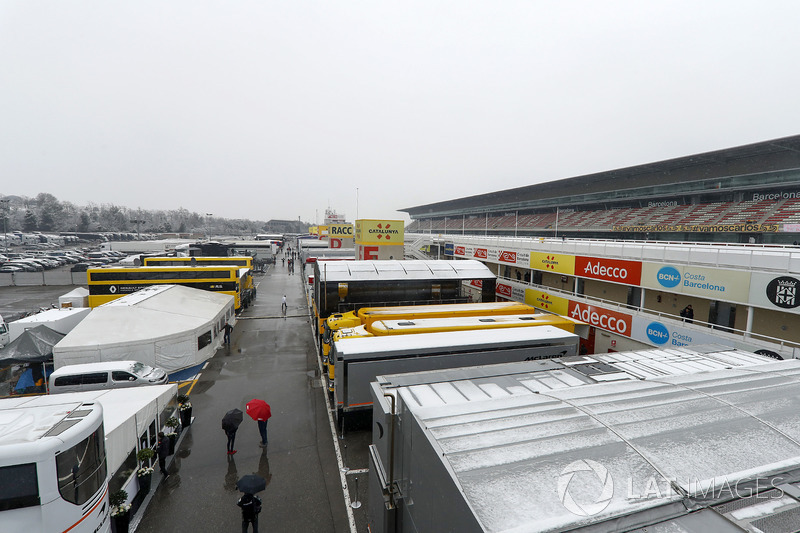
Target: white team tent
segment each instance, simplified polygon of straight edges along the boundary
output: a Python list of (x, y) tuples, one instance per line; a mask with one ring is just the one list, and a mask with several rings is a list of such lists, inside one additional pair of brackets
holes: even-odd
[(162, 285), (147, 288), (97, 307), (61, 341), (53, 349), (55, 369), (70, 364), (125, 360), (134, 360), (165, 369), (169, 373), (197, 366), (214, 355), (222, 342), (222, 330), (226, 320), (234, 322), (234, 299), (231, 295), (172, 285)]
[(90, 309), (85, 307), (66, 308), (52, 309), (14, 321), (8, 323), (8, 328), (11, 342), (27, 330), (40, 325), (44, 325), (57, 332), (66, 335), (89, 314)]

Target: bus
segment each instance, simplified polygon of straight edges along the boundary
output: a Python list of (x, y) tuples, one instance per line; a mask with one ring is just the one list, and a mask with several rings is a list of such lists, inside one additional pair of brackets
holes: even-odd
[(257, 234), (255, 238), (256, 241), (274, 241), (282, 247), (284, 242), (284, 234)]
[(181, 285), (199, 289), (228, 294), (234, 296), (236, 313), (249, 305), (251, 299), (255, 297), (255, 288), (249, 293), (247, 289), (252, 280), (251, 270), (233, 265), (209, 265), (207, 266), (154, 266), (132, 267), (92, 268), (87, 270), (87, 278), (89, 293), (88, 301), (89, 307), (93, 308), (151, 285), (164, 284)]
[(537, 314), (536, 308), (523, 303), (506, 301), (504, 302), (488, 302), (453, 304), (382, 307), (364, 307), (359, 310), (333, 314), (327, 318), (324, 324), (323, 343), (322, 350), (323, 358), (329, 354), (335, 332), (344, 328), (353, 328), (364, 325), (368, 325), (375, 321), (382, 320), (404, 320), (482, 316), (489, 317), (509, 315)]
[(111, 532), (108, 482), (102, 406), (98, 403), (85, 403), (66, 400), (46, 406), (22, 406), (24, 398), (0, 400), (0, 524), (3, 531), (48, 533), (53, 532), (88, 533)]
[(250, 256), (194, 256), (192, 257), (143, 257), (144, 266), (196, 266), (217, 265), (236, 266), (247, 271), (243, 276), (240, 271), (241, 300), (246, 309), (256, 297), (256, 289), (252, 274), (254, 263), (254, 258)]
[(332, 314), (355, 310), (366, 307), (405, 305), (466, 303), (471, 301), (469, 285), (480, 289), (480, 302), (495, 302), (496, 277), (487, 266), (476, 260), (391, 260), (357, 261), (342, 260), (338, 261), (316, 261), (313, 265), (314, 270), (313, 287), (313, 305), (315, 316), (315, 327), (321, 352), (325, 321)]
[(251, 269), (253, 268), (253, 258), (249, 256), (196, 256), (192, 257), (143, 257), (143, 266), (189, 266), (212, 265), (228, 265)]
[[(406, 318), (398, 320), (374, 320), (352, 328), (343, 328), (333, 333), (333, 344), (344, 339), (446, 332), (460, 332), (476, 330), (493, 330), (526, 327), (552, 326), (577, 335), (582, 338), (588, 338), (591, 325), (571, 318), (551, 313), (536, 312), (532, 314), (467, 316), (444, 318)], [(329, 393), (333, 391), (335, 376), (334, 364), (331, 358), (324, 360), (327, 367)]]

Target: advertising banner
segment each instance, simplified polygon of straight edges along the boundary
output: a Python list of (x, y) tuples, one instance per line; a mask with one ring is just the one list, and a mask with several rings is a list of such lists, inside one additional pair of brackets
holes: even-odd
[(577, 301), (569, 301), (569, 308), (567, 316), (572, 318), (586, 322), (592, 325), (623, 336), (630, 337), (632, 328), (632, 315)]
[(582, 277), (624, 284), (629, 285), (638, 286), (641, 280), (642, 263), (637, 261), (577, 256), (575, 258), (575, 275)]
[(749, 302), (755, 306), (796, 314), (800, 314), (800, 277), (784, 274), (752, 273), (749, 294)]
[(654, 263), (643, 263), (641, 285), (646, 288), (698, 296), (709, 299), (741, 303), (748, 303), (751, 273), (743, 271)]
[(735, 348), (734, 342), (722, 337), (673, 324), (669, 321), (661, 321), (655, 318), (649, 318), (642, 316), (634, 316), (633, 320), (631, 337), (636, 340), (651, 344), (657, 347), (672, 348), (684, 346), (691, 346), (707, 344), (718, 344)]
[(455, 248), (453, 243), (445, 243), (444, 248), (444, 254), (447, 256), (453, 256), (454, 254), (454, 248)]
[(489, 259), (488, 248), (479, 248), (472, 245), (460, 245), (453, 245), (453, 255), (473, 259)]
[(575, 275), (575, 256), (562, 254), (545, 253), (537, 252), (530, 252), (530, 268), (538, 270), (553, 272), (569, 275)]
[(353, 224), (332, 224), (327, 227), (327, 236), (329, 243), (329, 247), (333, 249), (342, 248), (354, 248), (353, 228)]
[(362, 219), (356, 220), (354, 238), (356, 244), (367, 245), (377, 245), (404, 246), (404, 222), (401, 220), (374, 220)]
[(354, 239), (353, 233), (354, 233), (352, 224), (332, 224), (327, 226), (328, 230), (328, 235), (331, 237), (343, 239)]
[(509, 299), (515, 301), (523, 301), (525, 296), (525, 288), (513, 282), (498, 281), (496, 285), (496, 295), (505, 299)]
[(524, 302), (529, 305), (551, 312), (561, 315), (567, 315), (569, 308), (569, 300), (562, 297), (553, 295), (541, 290), (526, 288)]
[(367, 245), (355, 244), (355, 254), (356, 260), (403, 260), (403, 248), (392, 245)]
[(649, 232), (687, 232), (710, 233), (773, 233), (778, 231), (778, 224), (766, 224), (744, 223), (734, 222), (736, 223), (724, 223), (712, 225), (704, 224), (670, 224), (636, 225), (632, 226), (622, 225), (611, 225), (611, 231), (624, 232), (651, 233)]

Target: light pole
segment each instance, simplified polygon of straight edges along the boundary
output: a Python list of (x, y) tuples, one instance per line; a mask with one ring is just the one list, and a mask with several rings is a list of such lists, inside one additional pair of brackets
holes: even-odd
[(141, 240), (140, 237), (140, 228), (139, 224), (147, 222), (145, 220), (137, 219), (131, 219), (130, 221), (131, 223), (135, 223), (137, 228), (137, 240)]
[(6, 251), (8, 250), (7, 232), (7, 222), (9, 211), (10, 203), (10, 199), (1, 199), (0, 204), (2, 204), (4, 233), (3, 249)]
[(209, 220), (213, 215), (213, 213), (206, 213), (206, 218), (207, 216), (206, 223), (206, 239), (209, 240), (210, 240)]

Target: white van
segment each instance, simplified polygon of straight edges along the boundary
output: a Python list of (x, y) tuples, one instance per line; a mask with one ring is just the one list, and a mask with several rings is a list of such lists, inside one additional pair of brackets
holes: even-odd
[(1, 348), (10, 342), (10, 337), (9, 333), (8, 328), (1, 315), (0, 317), (0, 348)]
[(107, 362), (67, 365), (56, 370), (49, 376), (49, 393), (75, 392), (147, 385), (161, 385), (167, 383), (167, 374), (163, 369), (151, 367), (140, 362), (134, 361), (115, 361)]

